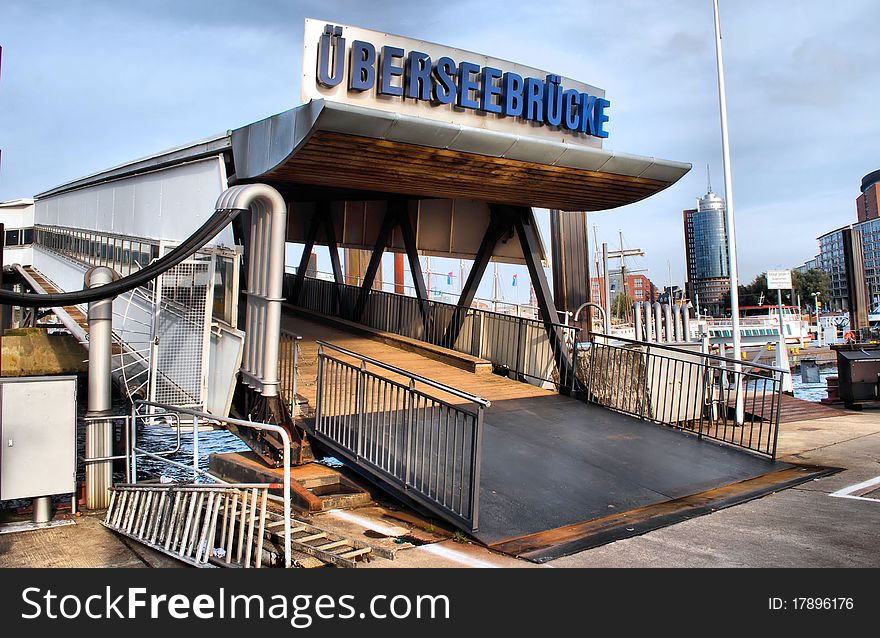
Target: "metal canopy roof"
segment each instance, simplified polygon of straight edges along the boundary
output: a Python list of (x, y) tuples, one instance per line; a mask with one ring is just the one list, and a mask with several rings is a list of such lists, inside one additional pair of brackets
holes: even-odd
[(691, 164), (625, 154), (566, 142), (549, 142), (524, 135), (520, 136), (320, 100), (313, 101), (231, 132), (236, 179), (314, 185), (396, 193), (424, 197), (467, 198), (503, 204), (587, 211), (608, 209), (636, 202), (670, 186), (691, 169)]
[(66, 192), (155, 170), (223, 153), (230, 149), (229, 133), (225, 133), (167, 150), (83, 177), (37, 194), (35, 198), (40, 199)]

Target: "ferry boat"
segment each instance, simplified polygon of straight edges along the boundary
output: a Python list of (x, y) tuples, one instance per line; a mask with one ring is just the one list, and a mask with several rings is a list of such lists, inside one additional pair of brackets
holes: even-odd
[[(779, 307), (775, 305), (740, 306), (740, 321), (739, 325), (741, 338), (754, 343), (766, 342), (771, 343), (778, 341), (779, 329)], [(795, 306), (782, 306), (782, 313), (783, 335), (787, 344), (796, 345), (805, 345), (813, 339), (808, 323), (802, 320), (799, 308)], [(706, 325), (710, 339), (721, 341), (732, 338), (732, 322), (730, 318), (708, 318)]]

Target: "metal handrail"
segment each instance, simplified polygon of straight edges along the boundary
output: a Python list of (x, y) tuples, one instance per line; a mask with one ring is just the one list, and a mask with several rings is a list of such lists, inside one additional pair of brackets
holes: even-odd
[(344, 355), (349, 356), (396, 374), (409, 378), (413, 381), (418, 382), (458, 397), (486, 407), (491, 407), (491, 401), (481, 397), (452, 387), (402, 369), (397, 367), (357, 353), (333, 344), (319, 340), (317, 343), (319, 347), (319, 354), (326, 348), (331, 349)]
[[(365, 306), (361, 318), (347, 317), (372, 328), (399, 334), (417, 340), (489, 360), (497, 366), (503, 366), (520, 377), (564, 386), (569, 384), (564, 375), (558, 378), (548, 371), (551, 367), (558, 370), (558, 355), (554, 350), (552, 331), (562, 332), (568, 344), (576, 340), (578, 332), (575, 326), (554, 321), (548, 323), (539, 318), (502, 313), (475, 307), (467, 308), (435, 300), (427, 300), (427, 312), (420, 306), (418, 298), (387, 291), (369, 290), (369, 299), (372, 305)], [(306, 277), (307, 286), (302, 289), (303, 296), (295, 305), (346, 318), (344, 298), (353, 303), (349, 297), (360, 292), (359, 288), (346, 284), (338, 285), (331, 281)], [(534, 337), (531, 331), (546, 332), (548, 328), (552, 328), (545, 341), (536, 348), (526, 348), (523, 341)], [(452, 321), (446, 326), (437, 322), (437, 313), (444, 315), (443, 322)], [(473, 320), (469, 327), (467, 320)]]
[(592, 338), (600, 337), (610, 341), (618, 341), (636, 345), (665, 350), (687, 355), (696, 356), (724, 363), (737, 365), (785, 374), (789, 374), (790, 371), (778, 367), (745, 360), (741, 361), (708, 353), (692, 351), (672, 346), (662, 343), (640, 341), (601, 333), (593, 333)]
[[(143, 400), (136, 400), (132, 406), (132, 417), (137, 416), (137, 409), (142, 406), (157, 408), (170, 412), (193, 416), (194, 447), (194, 462), (192, 470), (222, 484), (230, 484), (197, 467), (195, 455), (197, 453), (198, 423), (199, 419), (220, 424), (226, 423), (241, 428), (247, 428), (274, 432), (281, 438), (283, 445), (283, 495), (285, 567), (292, 567), (291, 540), (291, 478), (290, 474), (291, 442), (287, 430), (280, 426), (220, 416), (192, 409)], [(172, 460), (149, 453), (136, 447), (136, 438), (132, 435), (130, 451), (131, 455), (132, 478), (136, 478), (136, 452), (176, 466), (189, 470), (189, 467)], [(266, 486), (274, 485), (267, 482)]]
[[(590, 343), (586, 382), (586, 401), (620, 412), (695, 434), (699, 438), (709, 438), (775, 459), (778, 437), (784, 369), (761, 366), (775, 372), (768, 375), (759, 370), (750, 370), (750, 363), (653, 343), (614, 338)], [(728, 412), (732, 409), (736, 411), (732, 417)], [(645, 347), (631, 347), (627, 344)]]
[[(539, 317), (528, 317), (517, 314), (510, 314), (498, 311), (481, 308), (474, 306), (460, 307), (456, 304), (429, 298), (427, 302), (434, 305), (447, 307), (457, 311), (477, 312), (505, 319), (518, 319), (535, 322), (544, 325), (544, 321)], [(379, 294), (416, 300), (417, 297), (386, 290), (370, 289), (370, 295)], [(494, 303), (532, 309), (540, 312), (540, 307), (528, 306), (511, 302), (496, 300)], [(336, 285), (334, 280), (318, 278), (306, 275), (304, 279)], [(573, 326), (557, 321), (551, 321), (552, 325), (563, 328), (570, 328)], [(348, 283), (343, 283), (338, 285), (358, 291), (361, 287)], [(475, 301), (485, 301), (493, 304), (491, 300), (475, 297)], [(294, 274), (286, 273), (287, 276), (295, 276)]]

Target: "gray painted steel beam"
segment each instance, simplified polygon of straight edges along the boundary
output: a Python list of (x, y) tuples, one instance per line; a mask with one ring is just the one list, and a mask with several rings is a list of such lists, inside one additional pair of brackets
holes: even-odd
[(347, 310), (344, 306), (341, 288), (340, 286), (345, 283), (339, 256), (337, 240), (330, 206), (328, 204), (319, 211), (324, 229), (327, 245), (330, 255), (331, 263), (336, 287), (338, 310), (338, 314), (343, 317), (347, 317)]
[(372, 288), (393, 229), (398, 225), (398, 221), (401, 215), (401, 207), (406, 213), (406, 201), (395, 199), (388, 201), (387, 208), (371, 256), (361, 289), (360, 289), (353, 313), (353, 320), (360, 321), (364, 312), (370, 292)]
[(573, 367), (567, 351), (562, 332), (558, 326), (558, 317), (547, 279), (540, 261), (540, 241), (532, 209), (521, 207), (506, 207), (511, 217), (520, 242), (536, 298), (559, 372), (559, 384), (560, 392), (564, 393), (569, 389)]
[(291, 293), (291, 297), (288, 301), (293, 304), (297, 304), (300, 296), (304, 279), (312, 251), (314, 247), (320, 222), (320, 215), (325, 212), (324, 208), (330, 208), (326, 204), (320, 203), (316, 208), (308, 225), (306, 232), (306, 240), (298, 269), (294, 279), (294, 285)]
[(415, 234), (407, 207), (405, 206), (399, 211), (398, 223), (401, 233), (411, 273), (420, 311), (424, 325), (426, 340), (431, 332), (432, 318), (428, 301), (428, 294), (418, 254)]
[(490, 222), (487, 228), (458, 301), (456, 310), (452, 317), (444, 335), (443, 342), (444, 347), (452, 347), (457, 339), (465, 320), (467, 311), (473, 302), (478, 288), (498, 242), (505, 233), (510, 231), (511, 225), (502, 208), (494, 205), (490, 205), (491, 215)]

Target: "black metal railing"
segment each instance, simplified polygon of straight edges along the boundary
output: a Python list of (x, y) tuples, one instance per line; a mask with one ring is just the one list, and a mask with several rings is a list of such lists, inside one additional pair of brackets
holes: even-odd
[(420, 503), (441, 517), (474, 531), (478, 526), (482, 426), (484, 409), (490, 406), (489, 401), (336, 346), (319, 341), (316, 415), (311, 435), (382, 482)]
[[(305, 276), (297, 305), (315, 312), (354, 320), (363, 325), (428, 343), (490, 361), (498, 369), (507, 370), (512, 377), (537, 384), (551, 383), (558, 387), (571, 388), (574, 377), (561, 378), (544, 321), (536, 318), (515, 316), (477, 308), (460, 308), (456, 305), (432, 300), (427, 302), (427, 314), (423, 316), (419, 300), (415, 297), (377, 290), (370, 291), (360, 317), (355, 319), (352, 314), (360, 291), (359, 287)], [(553, 327), (561, 333), (565, 352), (561, 354), (571, 363), (574, 347), (580, 335), (577, 328), (554, 322)], [(295, 275), (287, 274), (285, 281), (285, 296), (290, 298)]]
[(682, 348), (595, 334), (592, 341), (577, 348), (577, 374), (590, 402), (643, 419), (666, 425), (751, 451), (775, 459), (784, 370), (770, 366), (731, 359)]

